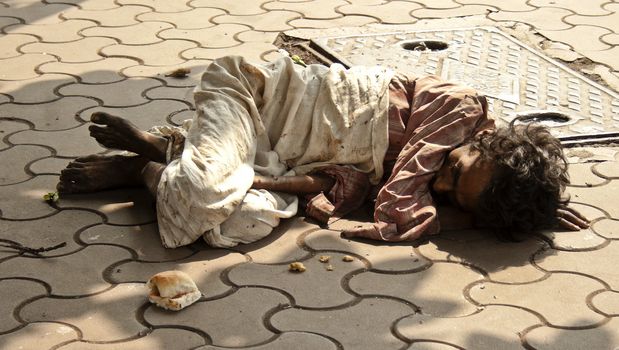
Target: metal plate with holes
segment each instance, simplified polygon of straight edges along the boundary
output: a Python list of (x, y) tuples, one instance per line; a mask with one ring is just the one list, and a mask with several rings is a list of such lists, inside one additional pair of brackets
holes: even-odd
[(553, 134), (567, 143), (619, 141), (619, 94), (598, 84), (550, 58), (528, 47), (523, 43), (495, 28), (478, 27), (480, 28), (422, 31), (316, 38), (311, 41), (311, 46), (347, 66), (360, 65), (384, 65), (401, 72), (417, 75), (435, 74), (449, 80), (454, 80), (475, 88), (488, 96), (489, 109), (499, 122), (508, 123), (519, 115), (530, 114), (530, 119), (549, 126)]

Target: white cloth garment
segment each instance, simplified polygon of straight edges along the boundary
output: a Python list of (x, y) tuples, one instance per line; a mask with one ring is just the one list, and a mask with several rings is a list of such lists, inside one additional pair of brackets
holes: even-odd
[(196, 114), (192, 121), (185, 123), (186, 137), (181, 157), (170, 162), (163, 173), (157, 189), (157, 211), (161, 240), (165, 247), (177, 247), (191, 243), (202, 236), (211, 246), (226, 247), (255, 241), (269, 234), (282, 218), (293, 216), (298, 208), (296, 196), (266, 191), (250, 190), (255, 173), (274, 176), (304, 174), (318, 167), (331, 164), (347, 165), (368, 173), (373, 182), (378, 182), (383, 174), (382, 164), (388, 144), (388, 86), (393, 73), (387, 69), (357, 67), (347, 70), (341, 64), (328, 67), (313, 65), (304, 68), (285, 58), (263, 65), (254, 65), (237, 56), (228, 56), (214, 61), (207, 69), (194, 92)]

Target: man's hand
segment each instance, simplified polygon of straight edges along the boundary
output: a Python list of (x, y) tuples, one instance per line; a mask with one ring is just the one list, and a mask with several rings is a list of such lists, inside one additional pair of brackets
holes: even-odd
[(556, 214), (559, 226), (566, 229), (574, 231), (578, 231), (589, 227), (589, 221), (580, 213), (576, 210), (566, 205), (561, 205), (557, 210)]

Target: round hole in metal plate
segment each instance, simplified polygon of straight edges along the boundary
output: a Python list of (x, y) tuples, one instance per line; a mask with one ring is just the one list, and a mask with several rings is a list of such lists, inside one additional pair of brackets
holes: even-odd
[(411, 40), (404, 41), (400, 43), (403, 49), (407, 50), (424, 52), (425, 51), (440, 51), (445, 50), (450, 46), (447, 42), (439, 40), (421, 39)]

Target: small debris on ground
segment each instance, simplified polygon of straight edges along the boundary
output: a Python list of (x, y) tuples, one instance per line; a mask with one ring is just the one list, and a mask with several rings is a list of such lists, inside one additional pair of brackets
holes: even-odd
[(354, 261), (354, 258), (353, 257), (349, 255), (345, 255), (342, 259), (342, 261), (346, 262), (350, 262)]
[(192, 71), (188, 68), (179, 68), (175, 70), (164, 75), (167, 77), (180, 78), (184, 78)]
[(322, 263), (327, 263), (329, 262), (331, 257), (327, 255), (322, 255), (319, 257), (319, 261)]
[(293, 262), (289, 264), (289, 271), (294, 272), (299, 272), (299, 273), (307, 271), (306, 270), (306, 268), (303, 263), (299, 262)]
[(58, 192), (49, 192), (44, 195), (43, 198), (46, 202), (51, 203), (49, 204), (55, 203), (59, 200), (59, 196)]
[(329, 271), (333, 271), (334, 269), (333, 265), (330, 264), (326, 266), (326, 270)]
[(302, 66), (303, 67), (307, 67), (307, 65), (300, 56), (296, 55), (292, 55), (291, 58), (294, 63)]

